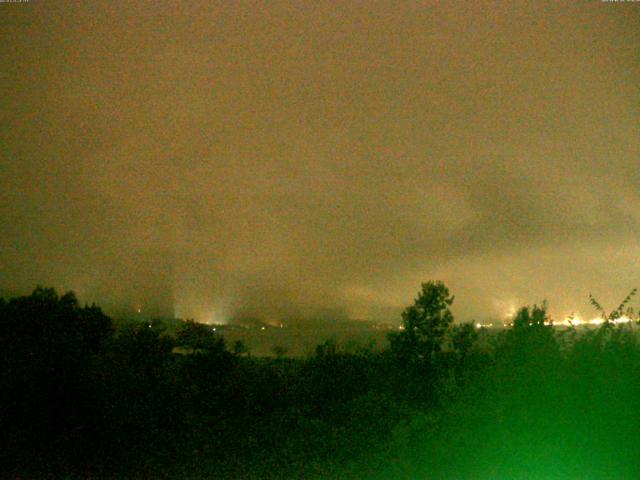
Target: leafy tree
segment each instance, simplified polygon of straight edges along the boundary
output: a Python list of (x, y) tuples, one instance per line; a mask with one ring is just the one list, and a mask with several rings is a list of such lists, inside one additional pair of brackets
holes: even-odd
[[(589, 298), (591, 305), (599, 312), (603, 322), (597, 329), (588, 331), (577, 340), (575, 333), (573, 335), (574, 347), (572, 352), (575, 356), (589, 359), (589, 361), (607, 352), (609, 354), (635, 348), (636, 336), (631, 334), (631, 323), (616, 324), (618, 320), (626, 316), (629, 320), (637, 318), (633, 308), (628, 305), (638, 290), (634, 288), (614, 310), (607, 312), (601, 304), (590, 293)], [(575, 328), (571, 330), (575, 332)]]
[(237, 340), (233, 343), (232, 350), (233, 354), (237, 356), (241, 356), (245, 354), (249, 355), (249, 350), (245, 342), (241, 340)]
[(323, 358), (336, 356), (338, 353), (338, 348), (335, 341), (333, 339), (329, 339), (321, 344), (317, 345), (315, 349), (315, 353), (317, 358)]
[[(0, 449), (9, 457), (15, 454), (30, 452), (35, 456), (63, 459), (78, 455), (84, 443), (78, 439), (81, 432), (86, 431), (95, 397), (87, 382), (90, 373), (89, 364), (99, 355), (103, 353), (106, 341), (112, 334), (111, 320), (97, 306), (81, 307), (74, 293), (69, 292), (59, 296), (54, 289), (38, 287), (28, 296), (14, 298), (0, 304), (0, 406), (0, 420), (5, 438), (10, 439), (9, 444), (0, 439)], [(21, 462), (15, 458), (16, 465)]]
[(478, 338), (478, 333), (474, 323), (463, 323), (453, 327), (451, 330), (451, 345), (453, 350), (461, 360), (466, 358), (469, 354)]
[(287, 348), (281, 345), (277, 345), (273, 346), (272, 351), (278, 360), (282, 358), (287, 354), (288, 350)]
[(637, 288), (634, 288), (619, 305), (617, 308), (608, 313), (595, 298), (591, 293), (589, 296), (590, 303), (600, 314), (606, 326), (625, 316), (630, 318), (634, 316), (634, 312), (632, 308), (627, 306), (628, 305), (637, 292)]
[(176, 330), (176, 336), (178, 345), (188, 348), (193, 353), (221, 354), (226, 351), (226, 347), (224, 338), (215, 334), (211, 327), (205, 324), (197, 323), (192, 320), (188, 320)]
[(392, 352), (401, 359), (413, 363), (420, 363), (430, 365), (441, 351), (448, 330), (454, 318), (450, 308), (454, 300), (445, 284), (440, 281), (430, 281), (422, 284), (422, 288), (414, 302), (414, 304), (406, 308), (402, 314), (402, 332), (394, 333), (389, 336)]
[(560, 353), (560, 347), (555, 335), (552, 322), (547, 312), (547, 305), (544, 301), (541, 305), (525, 306), (518, 310), (513, 322), (513, 328), (506, 333), (498, 350), (498, 356), (514, 365), (547, 363), (557, 361)]
[(550, 320), (547, 314), (547, 307), (546, 302), (543, 302), (541, 306), (535, 305), (532, 307), (527, 306), (520, 308), (517, 312), (513, 322), (513, 327), (515, 331), (524, 331), (532, 329), (538, 329), (543, 328), (549, 324), (550, 324)]

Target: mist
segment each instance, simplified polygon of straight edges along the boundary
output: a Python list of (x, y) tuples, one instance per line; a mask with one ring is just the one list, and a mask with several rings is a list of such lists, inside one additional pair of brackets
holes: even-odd
[(640, 114), (638, 45), (640, 21), (632, 5), (538, 3), (532, 6), (487, 3), (467, 5), (287, 3), (265, 6), (202, 2), (185, 5), (124, 1), (117, 4), (33, 3), (6, 11), (1, 46), (4, 87), (0, 163), (0, 289), (27, 292), (38, 283), (76, 291), (82, 301), (98, 301), (109, 313), (134, 311), (223, 323), (248, 316), (271, 320), (317, 318), (397, 320), (422, 280), (443, 279), (457, 296), (455, 311), (457, 318), (504, 317), (509, 305), (548, 300), (555, 317), (588, 310), (589, 291), (606, 303), (617, 303), (638, 280)]

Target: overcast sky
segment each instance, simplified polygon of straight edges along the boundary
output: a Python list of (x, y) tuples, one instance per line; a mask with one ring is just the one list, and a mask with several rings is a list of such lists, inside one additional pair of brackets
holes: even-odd
[(320, 316), (398, 320), (401, 309), (412, 302), (423, 280), (442, 279), (456, 296), (454, 312), (459, 319), (502, 317), (517, 306), (547, 299), (556, 318), (575, 311), (586, 318), (596, 314), (588, 305), (589, 291), (610, 309), (640, 282), (640, 3), (578, 2), (314, 2), (34, 1), (0, 5), (2, 76), (0, 151), (0, 292), (28, 292), (38, 283), (76, 291), (82, 301), (95, 301), (112, 313), (141, 308), (144, 312), (218, 321), (251, 314), (270, 320)]

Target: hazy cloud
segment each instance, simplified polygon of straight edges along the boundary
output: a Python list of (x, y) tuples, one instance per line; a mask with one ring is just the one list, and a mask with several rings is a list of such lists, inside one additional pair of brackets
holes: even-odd
[(618, 301), (638, 282), (640, 147), (640, 10), (635, 4), (540, 2), (532, 6), (484, 2), (459, 6), (434, 4), (299, 2), (264, 5), (199, 2), (171, 4), (126, 1), (99, 5), (64, 2), (3, 5), (3, 95), (0, 173), (0, 288), (15, 292), (43, 283), (76, 290), (82, 299), (97, 301), (115, 312), (141, 307), (149, 312), (220, 320), (242, 315), (284, 318), (323, 316), (393, 319), (426, 279), (442, 278), (457, 295), (456, 308), (462, 318), (502, 315), (511, 302), (529, 303), (548, 298), (556, 315), (585, 308), (589, 290), (605, 303)]

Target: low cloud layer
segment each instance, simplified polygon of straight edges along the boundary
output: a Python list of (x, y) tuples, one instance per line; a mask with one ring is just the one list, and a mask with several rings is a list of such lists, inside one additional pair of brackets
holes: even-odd
[(27, 291), (37, 283), (76, 290), (82, 299), (98, 302), (114, 313), (140, 308), (149, 313), (221, 321), (250, 315), (275, 320), (319, 317), (397, 320), (402, 307), (410, 303), (422, 280), (443, 279), (456, 295), (456, 312), (461, 319), (501, 317), (514, 305), (548, 300), (557, 317), (575, 311), (588, 315), (588, 292), (612, 305), (640, 283), (640, 61), (640, 9), (635, 4), (538, 2), (535, 6), (475, 2), (464, 8), (437, 4), (284, 3), (275, 5), (133, 2), (101, 5), (58, 2), (2, 5), (7, 17), (1, 44), (5, 90), (0, 165), (0, 288), (7, 292)]

